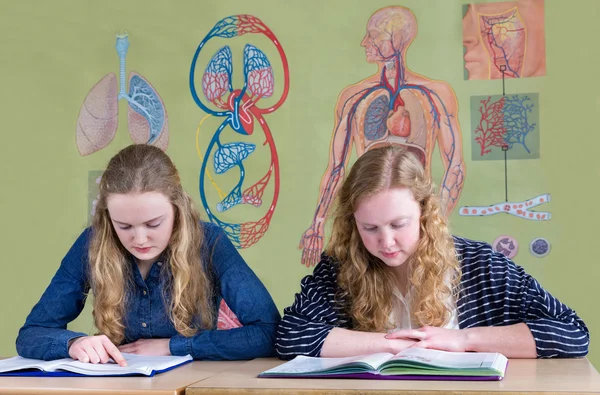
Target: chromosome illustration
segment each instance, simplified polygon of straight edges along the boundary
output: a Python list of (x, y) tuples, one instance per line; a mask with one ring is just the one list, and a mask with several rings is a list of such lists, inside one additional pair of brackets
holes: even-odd
[(501, 253), (510, 259), (513, 259), (517, 255), (519, 248), (518, 242), (514, 237), (506, 235), (502, 235), (495, 239), (492, 245), (494, 250)]
[[(247, 248), (258, 242), (267, 231), (277, 204), (280, 188), (279, 161), (274, 139), (264, 115), (273, 113), (285, 102), (289, 89), (289, 69), (286, 55), (279, 41), (271, 30), (259, 19), (251, 15), (235, 15), (219, 20), (199, 44), (192, 60), (189, 78), (190, 90), (194, 101), (206, 115), (199, 123), (196, 133), (196, 146), (202, 162), (199, 175), (199, 190), (201, 201), (210, 221), (220, 226), (237, 248)], [(199, 96), (196, 87), (196, 69), (199, 55), (209, 41), (216, 38), (227, 39), (237, 38), (249, 34), (265, 35), (277, 49), (283, 69), (283, 88), (280, 98), (268, 108), (260, 108), (259, 103), (262, 99), (271, 97), (275, 90), (275, 77), (271, 62), (263, 51), (254, 45), (246, 44), (243, 53), (243, 85), (234, 90), (233, 83), (234, 56), (230, 46), (225, 45), (214, 54), (204, 69), (201, 79), (202, 91), (206, 104)], [(268, 145), (271, 161), (264, 174), (256, 174), (257, 170), (247, 171), (244, 163), (256, 149), (256, 145), (244, 140), (242, 136), (249, 136), (254, 133), (255, 121), (259, 125), (264, 137), (264, 145)], [(219, 217), (218, 213), (222, 213), (242, 204), (259, 208), (263, 206), (264, 194), (271, 183), (274, 194), (263, 216), (255, 220), (242, 222), (229, 222)], [(203, 122), (211, 116), (222, 120), (206, 148), (202, 149), (198, 144), (198, 138)], [(219, 176), (230, 175), (236, 171), (239, 179), (226, 194), (219, 185)], [(206, 190), (209, 183), (218, 193), (220, 200), (215, 204), (209, 203)], [(240, 134), (239, 140), (233, 138), (231, 131)], [(249, 185), (248, 179), (253, 180)]]

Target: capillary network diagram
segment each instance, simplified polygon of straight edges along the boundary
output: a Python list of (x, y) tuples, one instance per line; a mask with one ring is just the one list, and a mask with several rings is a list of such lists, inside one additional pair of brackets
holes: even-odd
[[(271, 30), (259, 19), (251, 15), (244, 14), (227, 17), (217, 22), (199, 44), (191, 62), (189, 81), (190, 90), (194, 101), (201, 110), (207, 114), (199, 123), (196, 132), (196, 149), (202, 162), (199, 175), (199, 192), (202, 204), (210, 221), (221, 227), (237, 249), (247, 248), (259, 241), (268, 229), (277, 204), (280, 188), (280, 174), (278, 156), (273, 136), (264, 116), (277, 110), (286, 100), (289, 89), (289, 69), (286, 55), (279, 41)], [(251, 44), (246, 44), (243, 53), (243, 85), (234, 89), (233, 82), (234, 55), (229, 45), (225, 45), (214, 54), (204, 69), (201, 80), (203, 99), (198, 94), (195, 75), (199, 55), (209, 41), (214, 38), (231, 39), (249, 34), (265, 35), (277, 49), (283, 69), (283, 88), (280, 98), (268, 108), (259, 107), (259, 100), (274, 96), (275, 78), (271, 62), (262, 50)], [(259, 125), (264, 137), (264, 145), (269, 146), (270, 164), (265, 174), (248, 174), (244, 163), (256, 149), (256, 145), (245, 141), (231, 141), (231, 131), (245, 137), (254, 134), (255, 121)], [(266, 188), (273, 183), (273, 194), (269, 207), (261, 218), (254, 221), (234, 223), (222, 219), (217, 215), (241, 204), (262, 207)], [(222, 120), (203, 153), (198, 142), (201, 126), (209, 116)], [(231, 190), (225, 193), (219, 185), (217, 177), (236, 170), (239, 178)], [(209, 182), (216, 190), (220, 200), (215, 204), (209, 204), (205, 187)], [(247, 186), (247, 178), (259, 180)]]

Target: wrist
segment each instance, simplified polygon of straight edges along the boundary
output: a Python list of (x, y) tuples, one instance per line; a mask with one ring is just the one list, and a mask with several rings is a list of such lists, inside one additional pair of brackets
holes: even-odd
[(84, 336), (76, 336), (78, 337), (74, 337), (68, 340), (67, 347), (67, 349), (71, 349), (70, 348), (74, 342)]
[(479, 349), (479, 337), (480, 331), (476, 328), (465, 328), (467, 329), (462, 329), (464, 338), (464, 348), (466, 352), (477, 352)]

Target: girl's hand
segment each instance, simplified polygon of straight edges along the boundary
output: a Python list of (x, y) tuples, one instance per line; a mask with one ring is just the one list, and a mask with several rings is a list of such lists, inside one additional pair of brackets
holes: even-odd
[(127, 366), (127, 363), (118, 348), (104, 335), (100, 335), (96, 336), (86, 336), (77, 338), (73, 340), (68, 349), (70, 357), (81, 362), (97, 364), (100, 363), (108, 363), (111, 358), (121, 366)]
[(468, 351), (468, 339), (466, 331), (457, 329), (450, 329), (426, 326), (417, 330), (402, 330), (391, 333), (386, 336), (389, 339), (409, 339), (418, 340), (410, 347), (417, 348), (425, 348), (455, 352), (463, 352)]
[(165, 356), (171, 356), (170, 347), (170, 339), (140, 339), (136, 341), (128, 344), (119, 346), (118, 348), (121, 352), (142, 355)]
[(389, 352), (390, 352), (395, 355), (405, 349), (413, 347), (417, 342), (416, 341), (412, 339), (398, 338), (390, 338), (386, 335), (387, 340), (389, 343)]

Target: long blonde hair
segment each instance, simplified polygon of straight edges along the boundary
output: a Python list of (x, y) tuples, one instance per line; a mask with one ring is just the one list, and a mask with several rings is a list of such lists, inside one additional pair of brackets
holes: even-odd
[(94, 296), (93, 315), (96, 328), (116, 344), (121, 344), (125, 335), (124, 317), (128, 291), (133, 283), (130, 255), (119, 240), (111, 222), (107, 206), (107, 198), (112, 194), (159, 192), (167, 196), (174, 208), (174, 220), (172, 236), (169, 245), (163, 254), (168, 264), (167, 284), (168, 292), (164, 293), (172, 321), (177, 332), (189, 337), (198, 331), (198, 323), (202, 329), (213, 327), (214, 309), (211, 302), (212, 292), (211, 280), (207, 274), (201, 258), (201, 249), (203, 234), (199, 223), (200, 219), (192, 198), (183, 190), (177, 169), (166, 154), (158, 148), (150, 145), (139, 144), (129, 146), (118, 153), (110, 160), (100, 182), (99, 195), (92, 227), (92, 237), (89, 249), (90, 284)]
[(331, 238), (325, 252), (338, 261), (338, 282), (340, 289), (337, 298), (345, 301), (345, 308), (352, 320), (354, 330), (380, 332), (388, 329), (393, 297), (394, 279), (384, 262), (368, 252), (363, 243), (353, 216), (363, 199), (389, 189), (402, 187), (410, 189), (421, 208), (420, 237), (416, 250), (404, 264), (408, 264), (409, 282), (412, 287), (411, 302), (411, 318), (419, 325), (443, 326), (450, 321), (452, 307), (448, 303), (449, 297), (457, 295), (461, 273), (452, 238), (433, 186), (422, 165), (413, 153), (401, 147), (386, 146), (368, 151), (357, 159), (338, 193)]

